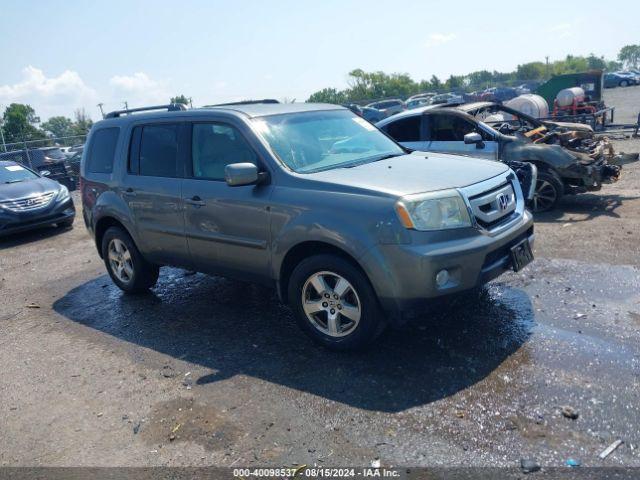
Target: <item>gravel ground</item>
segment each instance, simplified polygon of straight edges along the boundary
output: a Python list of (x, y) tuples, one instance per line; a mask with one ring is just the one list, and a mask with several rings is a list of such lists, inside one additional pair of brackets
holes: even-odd
[[(398, 331), (390, 332), (368, 353), (334, 354), (314, 346), (295, 328), (290, 313), (269, 290), (219, 278), (165, 268), (152, 295), (126, 296), (113, 286), (80, 219), (72, 230), (47, 229), (0, 240), (0, 364), (4, 365), (0, 385), (0, 465), (92, 466), (189, 465), (243, 466), (306, 463), (324, 465), (363, 465), (379, 457), (383, 465), (518, 466), (521, 458), (533, 458), (542, 465), (563, 465), (568, 458), (579, 458), (585, 466), (640, 466), (640, 246), (640, 164), (626, 167), (621, 181), (597, 193), (567, 198), (559, 212), (537, 218), (536, 261), (521, 273), (504, 275), (480, 295), (436, 303), (420, 320)], [(617, 102), (639, 106), (640, 88), (606, 91)], [(617, 437), (626, 442), (603, 462), (597, 455)], [(637, 140), (616, 141), (620, 150), (640, 151)], [(577, 420), (564, 417), (561, 407), (570, 406), (578, 412)]]

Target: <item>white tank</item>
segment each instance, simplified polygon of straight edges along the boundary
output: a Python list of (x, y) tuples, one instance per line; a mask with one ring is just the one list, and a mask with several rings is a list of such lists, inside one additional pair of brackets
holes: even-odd
[(557, 94), (556, 98), (557, 102), (560, 107), (565, 107), (573, 105), (574, 100), (578, 103), (583, 102), (585, 98), (585, 92), (582, 88), (578, 87), (574, 87), (570, 88), (564, 89)]
[(544, 118), (549, 116), (549, 106), (544, 98), (535, 94), (524, 94), (505, 102), (505, 105), (518, 111), (535, 118)]

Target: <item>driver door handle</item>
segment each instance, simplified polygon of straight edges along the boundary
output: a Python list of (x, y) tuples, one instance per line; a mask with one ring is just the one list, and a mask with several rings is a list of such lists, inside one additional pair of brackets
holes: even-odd
[(186, 199), (185, 202), (196, 207), (205, 206), (206, 204), (200, 197), (196, 195), (189, 199)]

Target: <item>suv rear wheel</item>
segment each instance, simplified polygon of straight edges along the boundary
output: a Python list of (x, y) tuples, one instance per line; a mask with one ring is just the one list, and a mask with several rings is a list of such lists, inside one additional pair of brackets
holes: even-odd
[(317, 343), (334, 350), (354, 350), (367, 346), (384, 330), (385, 322), (374, 291), (365, 275), (349, 262), (335, 255), (318, 255), (303, 260), (294, 270), (290, 278), (288, 289), (288, 298), (299, 326)]
[(144, 292), (156, 284), (159, 274), (159, 267), (152, 265), (143, 258), (128, 233), (119, 227), (111, 227), (105, 233), (102, 240), (102, 254), (107, 270), (113, 281), (120, 289), (128, 293), (135, 293)]

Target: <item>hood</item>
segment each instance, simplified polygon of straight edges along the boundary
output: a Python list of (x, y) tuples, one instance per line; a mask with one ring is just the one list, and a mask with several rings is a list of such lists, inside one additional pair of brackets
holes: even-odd
[(508, 170), (507, 166), (500, 162), (467, 157), (463, 156), (418, 152), (349, 168), (340, 168), (304, 175), (304, 178), (362, 189), (378, 191), (399, 196), (468, 186), (491, 178), (501, 174)]
[(12, 200), (39, 195), (50, 192), (57, 192), (60, 187), (58, 183), (49, 179), (41, 177), (33, 180), (28, 180), (20, 182), (8, 184), (0, 184), (0, 201)]

